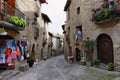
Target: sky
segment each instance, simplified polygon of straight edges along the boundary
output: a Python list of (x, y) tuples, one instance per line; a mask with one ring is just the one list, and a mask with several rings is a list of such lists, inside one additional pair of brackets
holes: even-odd
[(66, 15), (66, 14), (64, 10), (64, 7), (67, 0), (46, 0), (48, 4), (42, 4), (42, 9), (41, 9), (43, 13), (47, 14), (51, 20), (53, 22), (49, 23), (49, 32), (55, 33), (59, 33), (62, 34), (63, 33), (61, 25), (62, 26), (64, 23), (65, 25)]

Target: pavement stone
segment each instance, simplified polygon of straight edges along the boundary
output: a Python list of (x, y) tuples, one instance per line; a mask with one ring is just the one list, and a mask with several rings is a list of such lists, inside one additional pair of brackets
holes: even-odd
[(65, 61), (63, 55), (59, 56), (53, 57), (52, 58), (45, 60), (47, 61), (42, 61), (38, 63), (39, 64), (33, 66), (33, 67), (28, 70), (24, 72), (19, 72), (21, 73), (17, 75), (10, 78), (9, 80), (120, 80), (120, 72), (110, 71), (105, 70), (97, 68), (91, 67), (87, 67), (82, 65), (74, 64), (70, 64), (70, 63)]
[(119, 78), (113, 79), (114, 80), (120, 80), (120, 76)]
[(0, 80), (7, 80), (12, 77), (20, 73), (18, 72), (20, 71), (14, 70), (7, 70), (3, 72), (0, 74)]

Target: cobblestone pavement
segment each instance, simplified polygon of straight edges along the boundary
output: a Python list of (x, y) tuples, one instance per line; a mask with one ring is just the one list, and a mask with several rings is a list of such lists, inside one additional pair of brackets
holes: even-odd
[(38, 63), (39, 64), (33, 66), (33, 68), (31, 68), (27, 71), (26, 72), (22, 72), (14, 77), (13, 77), (10, 79), (8, 80), (120, 80), (120, 78), (117, 77), (120, 77), (120, 73), (118, 72), (112, 72), (105, 70), (100, 69), (92, 67), (88, 67), (77, 64), (70, 64), (64, 60), (64, 59), (63, 55), (59, 55), (61, 56), (53, 57), (45, 61), (42, 61)]

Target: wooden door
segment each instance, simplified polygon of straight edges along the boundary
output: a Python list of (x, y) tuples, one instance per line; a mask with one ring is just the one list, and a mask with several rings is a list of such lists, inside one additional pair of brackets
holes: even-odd
[(98, 59), (100, 59), (102, 63), (105, 63), (106, 64), (110, 62), (113, 62), (113, 44), (111, 38), (107, 35), (103, 34), (99, 36), (97, 40), (97, 44), (98, 54)]

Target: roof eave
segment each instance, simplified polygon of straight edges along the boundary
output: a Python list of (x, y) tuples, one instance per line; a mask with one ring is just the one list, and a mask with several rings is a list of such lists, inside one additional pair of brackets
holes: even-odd
[(71, 0), (67, 0), (66, 4), (64, 8), (64, 11), (68, 11), (67, 10), (71, 2)]
[(48, 17), (49, 16), (44, 13), (41, 13), (42, 16), (45, 21), (50, 22), (51, 22), (50, 18)]

